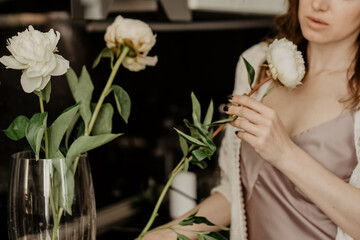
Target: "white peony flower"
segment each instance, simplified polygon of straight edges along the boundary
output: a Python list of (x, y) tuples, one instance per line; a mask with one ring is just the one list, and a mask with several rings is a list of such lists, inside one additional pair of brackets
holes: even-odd
[(0, 62), (8, 68), (23, 70), (21, 78), (21, 84), (24, 91), (28, 93), (35, 91), (40, 91), (46, 86), (49, 81), (51, 76), (57, 76), (65, 74), (69, 66), (69, 61), (54, 52), (58, 52), (56, 46), (60, 38), (60, 32), (55, 33), (53, 29), (46, 33), (35, 30), (31, 25), (24, 31), (17, 34), (19, 35), (11, 37), (7, 42), (8, 46), (7, 47), (12, 55), (8, 56), (4, 56), (0, 58)]
[(297, 51), (297, 46), (290, 41), (285, 38), (279, 40), (275, 39), (273, 43), (269, 45), (267, 52), (267, 60), (270, 70), (272, 76), (274, 80), (278, 80), (286, 87), (292, 89), (300, 84), (305, 74), (305, 69), (304, 60), (300, 51)]
[(107, 28), (105, 35), (105, 40), (107, 47), (114, 50), (115, 52), (119, 53), (122, 45), (128, 46), (133, 52), (129, 54), (124, 60), (122, 65), (132, 71), (139, 71), (145, 69), (146, 65), (154, 66), (157, 62), (157, 56), (151, 57), (147, 56), (149, 52), (156, 43), (156, 37), (153, 33), (150, 27), (145, 23), (139, 20), (124, 18), (121, 16), (117, 16), (114, 22), (109, 26)]

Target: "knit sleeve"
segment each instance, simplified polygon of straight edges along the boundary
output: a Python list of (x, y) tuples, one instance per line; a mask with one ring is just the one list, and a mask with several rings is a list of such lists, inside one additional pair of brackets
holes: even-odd
[[(240, 140), (236, 137), (234, 133), (236, 129), (230, 125), (227, 125), (225, 129), (225, 133), (220, 146), (218, 162), (221, 170), (221, 177), (220, 184), (211, 191), (212, 193), (217, 192), (221, 193), (230, 202), (232, 202), (231, 184), (239, 181), (235, 179), (241, 176), (236, 174), (237, 169), (234, 172), (234, 167), (238, 165), (234, 162), (239, 161), (239, 156)], [(243, 57), (255, 68), (255, 79), (257, 78), (258, 68), (265, 60), (265, 55), (268, 44), (263, 42), (252, 47), (245, 51), (239, 58), (236, 69), (235, 76), (234, 94), (244, 94), (250, 92), (251, 89), (249, 85), (247, 72)], [(257, 99), (262, 97), (267, 88), (265, 85), (253, 96)]]

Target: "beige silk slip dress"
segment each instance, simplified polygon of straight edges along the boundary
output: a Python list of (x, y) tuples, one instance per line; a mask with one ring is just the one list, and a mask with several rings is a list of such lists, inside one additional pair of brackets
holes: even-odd
[[(286, 239), (297, 240), (326, 240), (335, 239), (337, 231), (337, 226), (314, 204), (282, 173), (260, 157), (248, 143), (242, 140), (240, 155), (240, 161), (241, 181), (243, 185), (248, 229), (248, 240), (282, 240)], [(347, 110), (335, 118), (298, 134), (292, 137), (292, 140), (300, 147), (333, 173), (346, 182), (348, 182), (357, 162), (356, 154), (354, 144), (354, 121), (352, 112)]]

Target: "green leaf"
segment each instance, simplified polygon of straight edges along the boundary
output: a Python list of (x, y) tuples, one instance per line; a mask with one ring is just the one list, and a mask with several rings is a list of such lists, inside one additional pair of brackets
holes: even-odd
[[(180, 222), (179, 225), (183, 226), (187, 226), (195, 224), (205, 224), (211, 226), (217, 226), (224, 230), (228, 231), (229, 229), (229, 228), (218, 225), (215, 224), (210, 221), (206, 218), (202, 216), (197, 216), (198, 212), (198, 210), (197, 210), (185, 219)], [(206, 233), (205, 231), (204, 233)]]
[(203, 124), (205, 125), (205, 126), (210, 124), (212, 121), (214, 110), (213, 101), (211, 100), (206, 114), (205, 117)]
[(206, 147), (206, 148), (197, 149), (193, 151), (192, 152), (193, 157), (199, 161), (201, 161), (206, 158), (210, 158), (213, 155), (214, 151), (209, 148)]
[(74, 98), (77, 103), (80, 103), (80, 114), (84, 121), (87, 127), (87, 125), (88, 125), (92, 115), (90, 104), (94, 87), (91, 80), (90, 76), (85, 66), (82, 69), (81, 76), (80, 74), (79, 80), (77, 77), (73, 69), (71, 67), (66, 74), (71, 91)]
[(118, 111), (120, 115), (126, 123), (128, 123), (128, 119), (130, 115), (131, 107), (131, 100), (127, 92), (121, 87), (117, 85), (112, 85), (109, 91), (109, 94), (112, 90), (114, 93), (114, 95)]
[(15, 141), (19, 140), (25, 137), (25, 130), (29, 120), (26, 116), (20, 115), (17, 117), (16, 117), (10, 125), (4, 132), (8, 138)]
[(184, 122), (186, 126), (190, 129), (190, 132), (191, 136), (197, 139), (201, 138), (199, 137), (199, 133), (197, 131), (194, 127), (194, 125), (190, 123), (187, 119), (184, 119)]
[(60, 150), (56, 152), (52, 158), (52, 159), (56, 159), (65, 158), (63, 154), (62, 154)]
[(124, 134), (121, 133), (119, 134), (106, 134), (94, 136), (82, 136), (73, 142), (68, 151), (67, 156), (68, 157), (72, 157), (80, 155), (80, 154), (91, 150), (107, 143)]
[(114, 54), (112, 50), (106, 47), (102, 49), (102, 50), (95, 60), (93, 64), (92, 68), (95, 68), (99, 63), (102, 57), (103, 58), (110, 58), (110, 65), (112, 70), (113, 68)]
[(217, 225), (213, 223), (206, 218), (201, 216), (195, 216), (194, 219), (194, 223), (197, 224), (205, 224), (209, 226), (215, 226)]
[(209, 132), (198, 120), (196, 115), (194, 113), (193, 115), (194, 123), (194, 127), (197, 132), (195, 135), (202, 140), (202, 142), (206, 144), (206, 145), (210, 147), (214, 147), (215, 146), (213, 142), (212, 137), (209, 133)]
[(244, 61), (248, 74), (248, 80), (250, 88), (252, 88), (252, 83), (253, 85), (255, 75), (255, 71), (251, 64), (243, 57), (242, 57)]
[(183, 234), (177, 233), (177, 240), (191, 240), (191, 239), (184, 235)]
[(206, 240), (203, 234), (198, 234), (198, 240)]
[(195, 212), (190, 215), (185, 219), (178, 223), (179, 225), (184, 226), (188, 226), (193, 224), (194, 223), (194, 219), (197, 213), (198, 213), (198, 208)]
[(198, 132), (200, 137), (205, 144), (214, 151), (216, 150), (216, 147), (213, 140), (212, 136), (207, 129), (206, 129), (202, 126), (200, 127), (195, 127), (195, 128)]
[(45, 113), (37, 113), (32, 116), (27, 125), (25, 130), (26, 136), (27, 139), (29, 143), (35, 154), (36, 159), (39, 159), (41, 144), (45, 129), (46, 129), (47, 119), (47, 112), (43, 112)]
[(191, 161), (192, 164), (196, 165), (202, 169), (206, 169), (208, 165), (206, 161), (198, 161), (200, 162), (195, 161)]
[(188, 218), (193, 218), (197, 215), (198, 211), (198, 209), (196, 209), (194, 213), (189, 216)]
[[(201, 118), (201, 106), (198, 100), (193, 92), (191, 94), (192, 103), (192, 107), (193, 111), (192, 113), (193, 117), (195, 115), (200, 122)], [(194, 118), (194, 122), (195, 124), (195, 120)]]
[(54, 168), (54, 173), (53, 171), (54, 179), (54, 184), (53, 186), (55, 194), (55, 201), (57, 206), (62, 208), (68, 213), (72, 216), (72, 203), (74, 198), (74, 194), (75, 184), (74, 174), (71, 167), (72, 163), (71, 159), (65, 159), (56, 159), (52, 160)]
[(183, 171), (186, 172), (188, 171), (189, 167), (189, 158), (185, 158), (184, 166)]
[(48, 129), (49, 157), (53, 159), (54, 156), (58, 151), (62, 140), (64, 135), (79, 109), (80, 106), (78, 104), (66, 109), (54, 122)]
[[(106, 103), (102, 105), (97, 118), (96, 119), (92, 132), (92, 135), (98, 135), (107, 134), (112, 132), (112, 122), (114, 110), (112, 105), (110, 103)], [(93, 108), (95, 108), (96, 104), (92, 104)]]
[(233, 116), (232, 116), (228, 118), (217, 121), (211, 123), (210, 126), (214, 126), (223, 124), (234, 121), (236, 118), (237, 120), (237, 116), (235, 115)]
[(66, 132), (65, 139), (65, 147), (66, 151), (68, 150), (70, 137), (75, 126), (80, 116), (79, 112), (78, 111), (69, 125)]
[(193, 124), (192, 124), (186, 119), (183, 120), (185, 124), (189, 129), (193, 128)]
[(194, 219), (190, 218), (186, 218), (188, 219), (183, 220), (179, 223), (178, 224), (182, 226), (189, 226), (194, 224)]
[(206, 145), (197, 139), (184, 133), (179, 130), (175, 128), (174, 128), (178, 133), (179, 134), (187, 141), (192, 144), (194, 144), (198, 146), (206, 146)]
[(188, 152), (188, 145), (186, 140), (180, 135), (179, 134), (179, 139), (181, 150), (182, 150), (183, 156), (187, 156)]
[[(214, 151), (216, 150), (216, 147), (213, 140), (212, 136), (205, 126), (200, 123), (201, 122), (196, 121), (194, 124), (194, 127), (198, 133), (199, 138), (201, 139), (203, 143), (204, 143), (210, 148)], [(196, 116), (193, 117), (196, 119)]]
[(74, 95), (74, 91), (75, 92), (78, 85), (78, 78), (74, 70), (70, 67), (67, 72), (66, 75), (69, 87), (73, 95)]
[(74, 135), (74, 140), (75, 140), (80, 137), (84, 135), (85, 135), (85, 125), (84, 121), (80, 121), (76, 126), (76, 131)]
[(228, 240), (228, 238), (217, 232), (212, 232), (208, 234), (207, 235), (217, 240)]
[(51, 81), (49, 81), (45, 88), (43, 90), (39, 91), (34, 91), (35, 94), (40, 97), (47, 103), (50, 101), (51, 89)]
[(199, 233), (199, 238), (197, 239), (202, 240), (216, 240), (218, 239), (214, 238), (213, 237), (206, 234), (202, 234), (200, 235)]

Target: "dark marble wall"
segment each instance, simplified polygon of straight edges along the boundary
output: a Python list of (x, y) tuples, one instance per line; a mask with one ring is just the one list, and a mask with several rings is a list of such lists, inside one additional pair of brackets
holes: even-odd
[[(157, 55), (159, 59), (158, 64), (138, 73), (134, 73), (122, 68), (114, 81), (127, 90), (132, 100), (132, 112), (127, 126), (118, 116), (114, 116), (114, 132), (125, 132), (125, 135), (106, 145), (90, 152), (90, 159), (98, 209), (131, 196), (137, 195), (147, 189), (149, 177), (160, 185), (165, 183), (169, 172), (181, 156), (177, 135), (172, 127), (183, 129), (183, 118), (191, 118), (191, 107), (190, 94), (193, 90), (202, 104), (206, 107), (212, 97), (216, 110), (219, 105), (226, 102), (226, 97), (232, 91), (235, 68), (240, 53), (253, 44), (261, 40), (268, 32), (267, 28), (243, 29), (221, 31), (157, 32), (157, 43), (149, 55)], [(96, 89), (93, 96), (98, 97), (109, 75), (108, 62), (102, 62), (97, 69), (90, 69), (93, 60), (105, 45), (102, 32), (86, 32), (83, 23), (76, 21), (52, 20), (34, 27), (47, 32), (50, 27), (62, 33), (58, 47), (60, 54), (69, 59), (73, 68), (79, 73), (83, 64), (88, 67)], [(29, 116), (38, 111), (38, 100), (34, 94), (27, 94), (22, 91), (20, 84), (20, 72), (0, 66), (0, 129), (5, 129), (18, 114)], [(6, 239), (6, 209), (8, 181), (10, 177), (10, 168), (11, 154), (27, 147), (26, 141), (12, 142), (0, 131), (0, 239)], [(52, 78), (52, 98), (47, 107), (51, 121), (64, 109), (74, 103), (64, 76)], [(211, 187), (217, 183), (216, 154), (208, 169), (203, 171), (191, 168), (198, 173), (199, 189), (199, 199), (207, 196)], [(26, 26), (10, 27), (1, 26), (0, 31), (0, 56), (9, 55), (6, 46), (6, 39), (25, 29)], [(223, 117), (217, 110), (214, 115), (216, 119)], [(216, 140), (218, 145), (221, 137)]]

